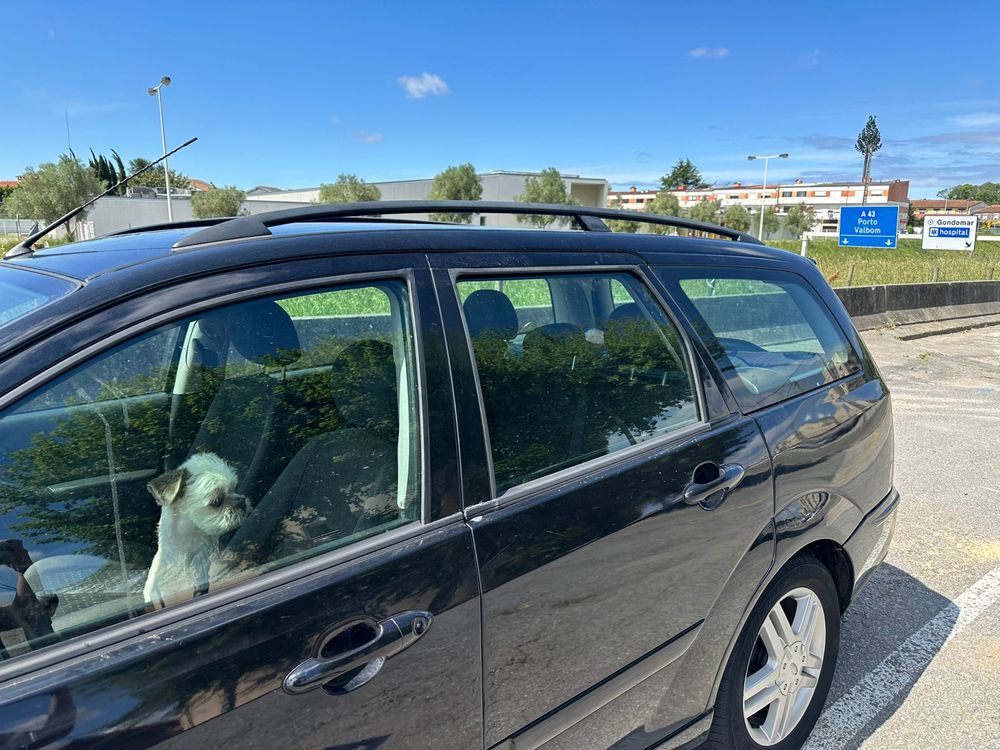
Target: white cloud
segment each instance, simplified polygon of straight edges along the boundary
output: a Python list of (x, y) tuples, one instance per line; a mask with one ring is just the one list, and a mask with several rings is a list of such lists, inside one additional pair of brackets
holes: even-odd
[(951, 123), (961, 127), (986, 127), (1000, 125), (1000, 113), (993, 113), (985, 112), (965, 115), (961, 115), (948, 118)]
[(419, 77), (405, 76), (398, 77), (397, 81), (406, 91), (407, 98), (419, 99), (423, 98), (429, 94), (438, 96), (446, 94), (450, 91), (445, 81), (436, 75), (425, 72)]
[(360, 129), (355, 132), (355, 138), (361, 142), (367, 144), (375, 144), (381, 142), (384, 137), (382, 133), (370, 132), (363, 129)]
[(813, 51), (803, 54), (798, 57), (798, 61), (800, 65), (809, 66), (816, 66), (820, 61), (822, 52), (819, 48), (815, 48)]
[(338, 116), (332, 116), (328, 119), (330, 123), (335, 125), (341, 123), (341, 118)]
[(689, 51), (689, 56), (696, 58), (700, 58), (717, 59), (726, 57), (730, 54), (730, 50), (723, 47), (715, 48), (698, 47)]

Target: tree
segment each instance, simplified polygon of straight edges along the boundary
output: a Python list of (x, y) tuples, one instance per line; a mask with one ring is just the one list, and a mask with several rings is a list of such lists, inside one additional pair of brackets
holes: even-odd
[[(165, 188), (164, 170), (162, 164), (152, 168), (130, 181), (129, 185), (136, 187), (153, 187)], [(183, 174), (170, 169), (170, 178), (171, 188), (184, 189), (190, 187), (190, 180)], [(150, 160), (141, 157), (137, 157), (129, 161), (129, 175), (150, 164)]]
[(319, 203), (347, 203), (377, 201), (381, 200), (381, 190), (375, 185), (367, 183), (353, 174), (339, 174), (335, 183), (325, 183), (320, 185)]
[[(610, 219), (605, 222), (612, 232), (632, 233), (636, 233), (640, 226), (637, 222), (620, 219)], [(610, 207), (617, 210), (622, 209), (622, 204), (620, 198), (615, 198)]]
[[(515, 197), (516, 202), (568, 205), (576, 205), (580, 203), (568, 193), (564, 180), (556, 168), (551, 167), (543, 170), (537, 177), (531, 176), (526, 179), (523, 193)], [(564, 224), (568, 219), (550, 215), (517, 215), (518, 222), (531, 224), (539, 228), (545, 228), (554, 222), (558, 224)]]
[(979, 185), (969, 184), (964, 184), (941, 190), (937, 193), (938, 197), (944, 199), (981, 201), (989, 205), (1000, 203), (1000, 183), (992, 182), (985, 182)]
[[(450, 166), (435, 176), (432, 188), (428, 197), (434, 200), (453, 200), (476, 201), (480, 200), (482, 195), (482, 183), (471, 162), (455, 166)], [(471, 223), (472, 215), (468, 213), (437, 213), (430, 216), (433, 220), (455, 223)]]
[(719, 219), (719, 212), (721, 207), (718, 201), (705, 199), (699, 202), (690, 210), (690, 218), (694, 220), (709, 223), (718, 223)]
[(922, 220), (919, 220), (916, 215), (916, 208), (911, 203), (908, 209), (906, 227), (907, 233), (920, 233), (922, 226)]
[(0, 185), (0, 216), (4, 215), (3, 210), (4, 212), (3, 206), (8, 197), (17, 189), (17, 185), (5, 186)]
[(245, 192), (233, 186), (224, 187), (195, 193), (191, 199), (192, 212), (196, 218), (229, 217), (248, 214), (242, 207), (246, 197)]
[[(115, 150), (111, 149), (112, 158), (108, 158), (103, 155), (97, 155), (90, 149), (91, 158), (88, 163), (89, 167), (102, 182), (107, 189), (124, 179), (127, 175), (124, 164), (120, 156)], [(116, 193), (123, 196), (126, 187), (122, 186)]]
[(720, 222), (723, 226), (743, 232), (749, 230), (751, 222), (751, 217), (748, 211), (744, 206), (737, 204), (732, 204), (723, 211)]
[(663, 176), (662, 181), (662, 189), (667, 190), (674, 190), (682, 187), (686, 189), (695, 189), (707, 187), (699, 171), (690, 159), (679, 159), (672, 168), (671, 172)]
[[(758, 239), (763, 239), (779, 229), (780, 225), (780, 221), (774, 209), (770, 207), (764, 208), (763, 219), (763, 236)], [(756, 220), (759, 224), (759, 215)]]
[[(37, 219), (50, 223), (104, 191), (104, 185), (92, 171), (70, 154), (61, 154), (57, 163), (48, 162), (41, 164), (37, 170), (29, 167), (21, 177), (18, 187), (5, 201), (4, 206), (8, 216), (19, 215), (25, 218)], [(85, 211), (76, 217), (76, 221), (82, 221), (86, 215)], [(73, 236), (72, 227), (68, 225), (67, 232), (72, 240)]]
[[(665, 190), (661, 190), (653, 200), (646, 204), (645, 212), (669, 216), (679, 217), (681, 213), (680, 203), (677, 197), (671, 193)], [(649, 227), (652, 232), (656, 234), (675, 234), (677, 229), (664, 225), (651, 224)]]
[(785, 226), (795, 238), (801, 238), (802, 234), (812, 228), (815, 221), (813, 208), (805, 205), (804, 203), (800, 203), (790, 208), (786, 217)]
[(871, 178), (871, 163), (873, 154), (881, 148), (881, 138), (874, 114), (870, 115), (866, 124), (858, 136), (855, 147), (858, 152), (864, 155), (862, 182), (864, 186), (862, 205), (866, 204), (867, 198), (867, 185)]

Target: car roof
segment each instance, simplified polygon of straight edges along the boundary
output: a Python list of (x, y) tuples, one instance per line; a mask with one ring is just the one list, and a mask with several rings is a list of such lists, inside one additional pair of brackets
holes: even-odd
[[(447, 232), (453, 239), (440, 250), (495, 251), (513, 243), (523, 249), (552, 250), (606, 250), (607, 239), (614, 237), (614, 249), (645, 257), (650, 253), (690, 254), (694, 257), (705, 254), (730, 256), (787, 258), (790, 254), (783, 250), (729, 240), (645, 234), (595, 233), (566, 229), (532, 229), (483, 227), (460, 224), (418, 222), (333, 221), (329, 222), (299, 222), (273, 226), (269, 237), (240, 239), (227, 242), (227, 253), (231, 258), (240, 254), (240, 248), (253, 246), (274, 238), (377, 233), (382, 236), (395, 234), (400, 242), (393, 252), (405, 252), (408, 248), (404, 235), (411, 240), (418, 234)], [(199, 232), (201, 227), (162, 228), (158, 225), (148, 231), (140, 229), (90, 240), (49, 247), (0, 261), (84, 281), (110, 273), (172, 257), (179, 253), (194, 255), (203, 254), (207, 271), (217, 264), (209, 259), (216, 254), (203, 252), (210, 246), (176, 249), (175, 245)], [(336, 253), (371, 252), (368, 247), (337, 243)], [(411, 248), (418, 252), (427, 251), (422, 242)], [(456, 243), (456, 233), (468, 239)], [(280, 260), (281, 254), (277, 252), (273, 260)], [(572, 237), (573, 245), (566, 243)]]

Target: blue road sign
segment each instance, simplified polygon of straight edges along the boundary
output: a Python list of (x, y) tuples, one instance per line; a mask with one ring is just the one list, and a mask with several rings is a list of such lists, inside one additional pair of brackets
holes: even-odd
[(839, 247), (872, 247), (893, 248), (897, 247), (898, 206), (846, 206), (840, 208)]

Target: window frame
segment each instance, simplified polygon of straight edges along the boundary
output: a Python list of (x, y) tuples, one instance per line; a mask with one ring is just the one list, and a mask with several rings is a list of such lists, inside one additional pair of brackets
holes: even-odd
[[(671, 304), (640, 266), (624, 264), (581, 265), (576, 263), (565, 265), (448, 268), (450, 283), (462, 323), (462, 334), (472, 369), (490, 486), (490, 500), (465, 506), (466, 516), (476, 515), (488, 508), (501, 507), (536, 495), (562, 483), (673, 445), (710, 428), (706, 399), (696, 351), (683, 324)], [(617, 273), (630, 275), (641, 283), (675, 328), (683, 343), (683, 352), (693, 384), (698, 417), (696, 422), (617, 451), (593, 458), (510, 487), (498, 496), (493, 457), (493, 452), (478, 366), (458, 286), (459, 281), (556, 275), (575, 276), (613, 275)]]
[[(786, 277), (810, 293), (845, 344), (856, 365), (850, 372), (840, 377), (783, 398), (767, 398), (751, 408), (744, 406), (740, 397), (746, 390), (735, 371), (725, 371), (710, 351), (711, 340), (702, 342), (708, 352), (708, 360), (719, 373), (740, 413), (749, 416), (836, 385), (863, 374), (865, 369), (864, 358), (832, 309), (809, 279), (793, 270), (768, 266), (742, 265), (726, 266), (720, 269), (710, 266), (684, 263), (680, 264), (658, 264), (653, 266), (653, 272), (664, 286), (672, 299), (676, 297), (677, 307), (685, 316), (692, 331), (697, 331), (701, 323), (716, 340), (715, 334), (701, 316), (693, 302), (686, 295), (680, 285), (681, 280), (693, 278), (727, 278), (726, 273), (751, 273), (759, 275), (751, 280), (769, 283), (780, 282), (781, 277)], [(718, 271), (722, 276), (712, 276), (713, 270)], [(687, 275), (695, 271), (699, 275)]]
[[(254, 596), (277, 591), (282, 587), (323, 573), (379, 551), (444, 528), (462, 517), (461, 510), (432, 518), (432, 476), (427, 377), (415, 269), (421, 267), (401, 265), (397, 268), (324, 275), (255, 285), (186, 303), (130, 324), (47, 366), (0, 396), (0, 413), (76, 367), (138, 336), (205, 311), (232, 304), (288, 293), (390, 280), (401, 281), (406, 292), (410, 315), (409, 328), (414, 360), (414, 386), (417, 390), (417, 417), (420, 433), (419, 513), (415, 519), (400, 526), (235, 583), (218, 590), (119, 622), (103, 626), (16, 656), (0, 661), (0, 684), (40, 669), (48, 668), (172, 624), (213, 611), (218, 611)], [(57, 335), (73, 335), (72, 326)], [(187, 281), (170, 288), (198, 284)]]

